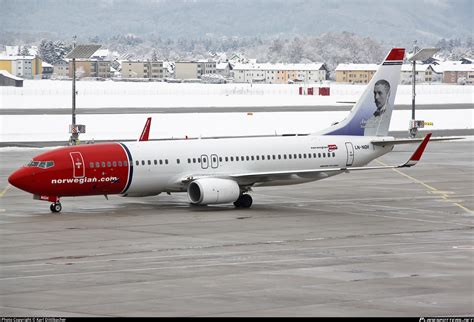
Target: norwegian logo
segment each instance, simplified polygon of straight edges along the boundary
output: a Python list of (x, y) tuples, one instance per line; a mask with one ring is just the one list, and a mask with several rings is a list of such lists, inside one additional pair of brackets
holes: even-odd
[(328, 147), (328, 151), (331, 152), (338, 149), (336, 144), (329, 144)]

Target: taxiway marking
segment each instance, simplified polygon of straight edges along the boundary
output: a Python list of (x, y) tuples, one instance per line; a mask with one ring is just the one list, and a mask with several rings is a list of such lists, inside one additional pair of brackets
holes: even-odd
[[(433, 193), (434, 194), (439, 194), (441, 198), (447, 201), (460, 208), (469, 213), (474, 213), (473, 211), (464, 206), (459, 203), (449, 199), (448, 193), (452, 193), (445, 191), (441, 191), (436, 188), (429, 185), (420, 180), (413, 177), (402, 172), (397, 169), (392, 169), (392, 170), (405, 177), (429, 189), (429, 191)], [(388, 166), (387, 164), (381, 161), (377, 160), (374, 160), (378, 163), (384, 166)]]

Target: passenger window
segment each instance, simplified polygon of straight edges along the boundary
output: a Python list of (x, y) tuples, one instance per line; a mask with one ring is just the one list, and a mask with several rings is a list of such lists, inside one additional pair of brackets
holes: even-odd
[(201, 163), (201, 158), (197, 158), (197, 162), (200, 163)]
[(326, 156), (326, 153), (323, 153), (323, 158), (327, 157)]
[(236, 157), (236, 161), (239, 161), (239, 157), (237, 155)]
[(165, 164), (168, 164), (168, 160), (166, 158), (165, 160)]
[(251, 156), (251, 160), (254, 161), (254, 156)]
[(297, 154), (295, 154), (293, 155), (294, 159), (297, 159)]
[(90, 162), (89, 166), (90, 168), (94, 168), (94, 162)]
[(191, 159), (190, 158), (186, 159), (188, 160), (188, 164), (191, 163)]
[(221, 157), (219, 157), (219, 162), (222, 162), (223, 160), (223, 158)]
[(281, 159), (281, 155), (278, 155), (278, 159), (280, 160)]
[(301, 160), (302, 156), (301, 153), (300, 155), (299, 153), (298, 155)]
[(246, 156), (246, 161), (249, 161), (249, 156)]
[(318, 153), (318, 158), (321, 158), (321, 153)]
[(96, 168), (99, 168), (100, 167), (100, 163), (98, 162), (96, 162), (95, 165)]
[(161, 166), (163, 163), (163, 162), (160, 158), (159, 163)]
[(234, 159), (231, 155), (230, 159), (233, 163)]
[(273, 160), (277, 159), (276, 158), (276, 156), (274, 155), (272, 155)]
[(180, 164), (180, 159), (178, 159), (176, 160), (177, 164)]
[(125, 160), (123, 163), (123, 167), (124, 165), (126, 167), (128, 164), (127, 160), (126, 162)]
[(313, 158), (316, 158), (316, 153), (313, 153)]
[(121, 167), (122, 167), (122, 161), (118, 161), (118, 166)]
[(112, 162), (113, 167), (117, 167), (117, 162), (115, 161)]
[(111, 162), (109, 160), (107, 163), (107, 167), (111, 167)]
[(303, 154), (303, 158), (305, 158), (306, 160), (307, 156), (306, 154), (305, 154)]
[(292, 159), (292, 155), (290, 153), (288, 156), (289, 159)]
[(194, 163), (196, 163), (196, 158), (193, 158), (192, 161)]
[(308, 156), (308, 158), (311, 158), (311, 153), (309, 153)]
[(158, 163), (156, 159), (154, 159), (154, 165), (157, 165)]
[(228, 161), (228, 157), (226, 155), (225, 159), (226, 163)]
[(284, 153), (283, 157), (286, 161), (287, 158), (287, 155), (285, 154)]
[(106, 165), (105, 166), (105, 162), (101, 162), (101, 165), (104, 169)]
[(258, 162), (259, 160), (259, 156), (257, 154), (256, 159)]
[(142, 162), (142, 165), (145, 165), (145, 160), (142, 160), (141, 164)]
[(332, 156), (335, 157), (335, 152), (334, 153), (333, 151)]
[(267, 155), (267, 160), (270, 160), (271, 158), (271, 156), (269, 155)]

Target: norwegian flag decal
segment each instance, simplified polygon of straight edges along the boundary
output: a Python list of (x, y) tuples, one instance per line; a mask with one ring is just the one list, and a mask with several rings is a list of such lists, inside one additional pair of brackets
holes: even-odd
[(328, 151), (330, 152), (332, 151), (337, 150), (337, 145), (335, 144), (329, 144), (328, 147)]

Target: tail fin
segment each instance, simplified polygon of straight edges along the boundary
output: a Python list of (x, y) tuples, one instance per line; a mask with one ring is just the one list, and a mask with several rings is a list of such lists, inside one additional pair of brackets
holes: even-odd
[(346, 135), (369, 136), (387, 136), (395, 98), (400, 76), (401, 66), (403, 61), (405, 50), (404, 48), (393, 48), (379, 67), (359, 99), (352, 109), (348, 117), (339, 123), (318, 134), (329, 135)]

